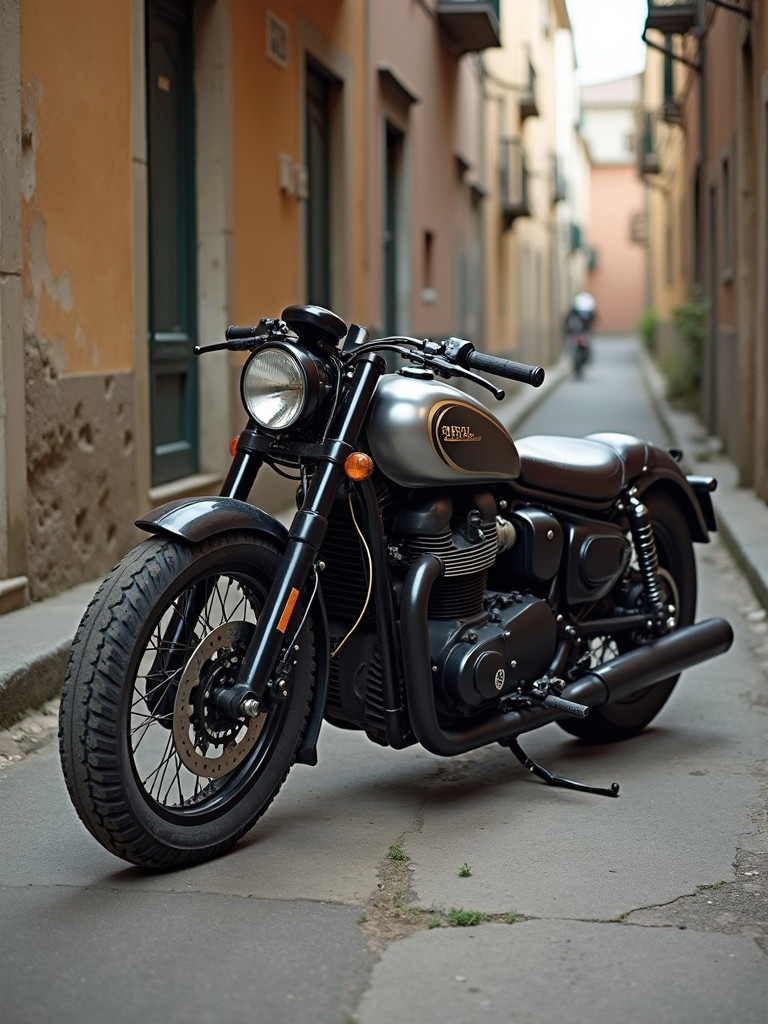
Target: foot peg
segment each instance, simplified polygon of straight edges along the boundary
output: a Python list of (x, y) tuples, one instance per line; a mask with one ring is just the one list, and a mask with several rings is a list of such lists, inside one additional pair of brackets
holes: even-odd
[(618, 783), (612, 783), (610, 788), (592, 787), (563, 777), (552, 773), (526, 755), (520, 746), (516, 738), (511, 738), (503, 741), (503, 745), (508, 747), (521, 764), (525, 768), (551, 786), (611, 797), (618, 797), (620, 788)]

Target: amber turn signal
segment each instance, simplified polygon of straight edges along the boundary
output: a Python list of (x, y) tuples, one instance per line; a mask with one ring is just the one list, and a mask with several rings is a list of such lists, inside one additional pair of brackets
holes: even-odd
[(373, 461), (367, 454), (360, 452), (354, 452), (349, 455), (345, 461), (344, 466), (345, 473), (351, 480), (363, 480), (367, 478), (372, 474), (374, 467)]
[(237, 449), (237, 445), (239, 441), (239, 435), (236, 435), (231, 441), (229, 445), (229, 449), (230, 455), (234, 458)]

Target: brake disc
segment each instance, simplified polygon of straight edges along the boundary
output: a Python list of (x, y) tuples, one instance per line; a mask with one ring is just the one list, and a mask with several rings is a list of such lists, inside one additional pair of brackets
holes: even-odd
[(216, 778), (225, 775), (241, 764), (253, 748), (265, 724), (266, 712), (245, 720), (225, 718), (217, 713), (214, 701), (215, 693), (224, 680), (236, 672), (254, 629), (253, 622), (225, 622), (202, 639), (186, 664), (175, 698), (173, 717), (173, 734), (176, 750), (181, 761), (194, 774), (207, 778)]

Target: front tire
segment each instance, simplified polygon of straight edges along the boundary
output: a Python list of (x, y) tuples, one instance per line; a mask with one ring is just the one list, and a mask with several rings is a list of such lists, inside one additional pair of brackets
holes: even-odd
[(167, 870), (194, 865), (229, 850), (268, 808), (292, 766), (304, 732), (314, 685), (314, 644), (310, 620), (302, 626), (293, 655), (294, 669), (286, 674), (288, 698), (265, 700), (258, 718), (237, 718), (222, 712), (214, 696), (232, 682), (282, 559), (280, 550), (268, 540), (246, 533), (221, 534), (193, 547), (173, 539), (151, 537), (127, 555), (104, 582), (85, 613), (76, 635), (62, 694), (59, 733), (62, 768), (71, 799), (85, 826), (108, 851), (139, 866)]
[[(664, 602), (674, 606), (675, 629), (689, 625), (694, 621), (697, 589), (696, 568), (690, 529), (678, 504), (663, 492), (651, 492), (643, 499), (649, 510), (657, 552), (659, 568), (658, 576)], [(590, 743), (609, 743), (629, 738), (643, 730), (659, 712), (669, 698), (680, 674), (670, 677), (624, 700), (591, 710), (585, 719), (563, 719), (557, 723), (568, 733)], [(593, 643), (593, 662), (596, 666), (643, 642), (643, 637), (628, 645), (624, 634), (618, 633), (614, 636), (608, 635)]]

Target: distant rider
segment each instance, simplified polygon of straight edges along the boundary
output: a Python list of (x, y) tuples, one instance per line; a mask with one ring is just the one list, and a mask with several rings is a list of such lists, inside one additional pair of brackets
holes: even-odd
[(596, 304), (592, 295), (585, 290), (576, 295), (568, 312), (565, 319), (566, 340), (570, 350), (576, 376), (580, 378), (583, 367), (590, 361), (592, 355), (591, 336), (591, 330), (596, 318)]

